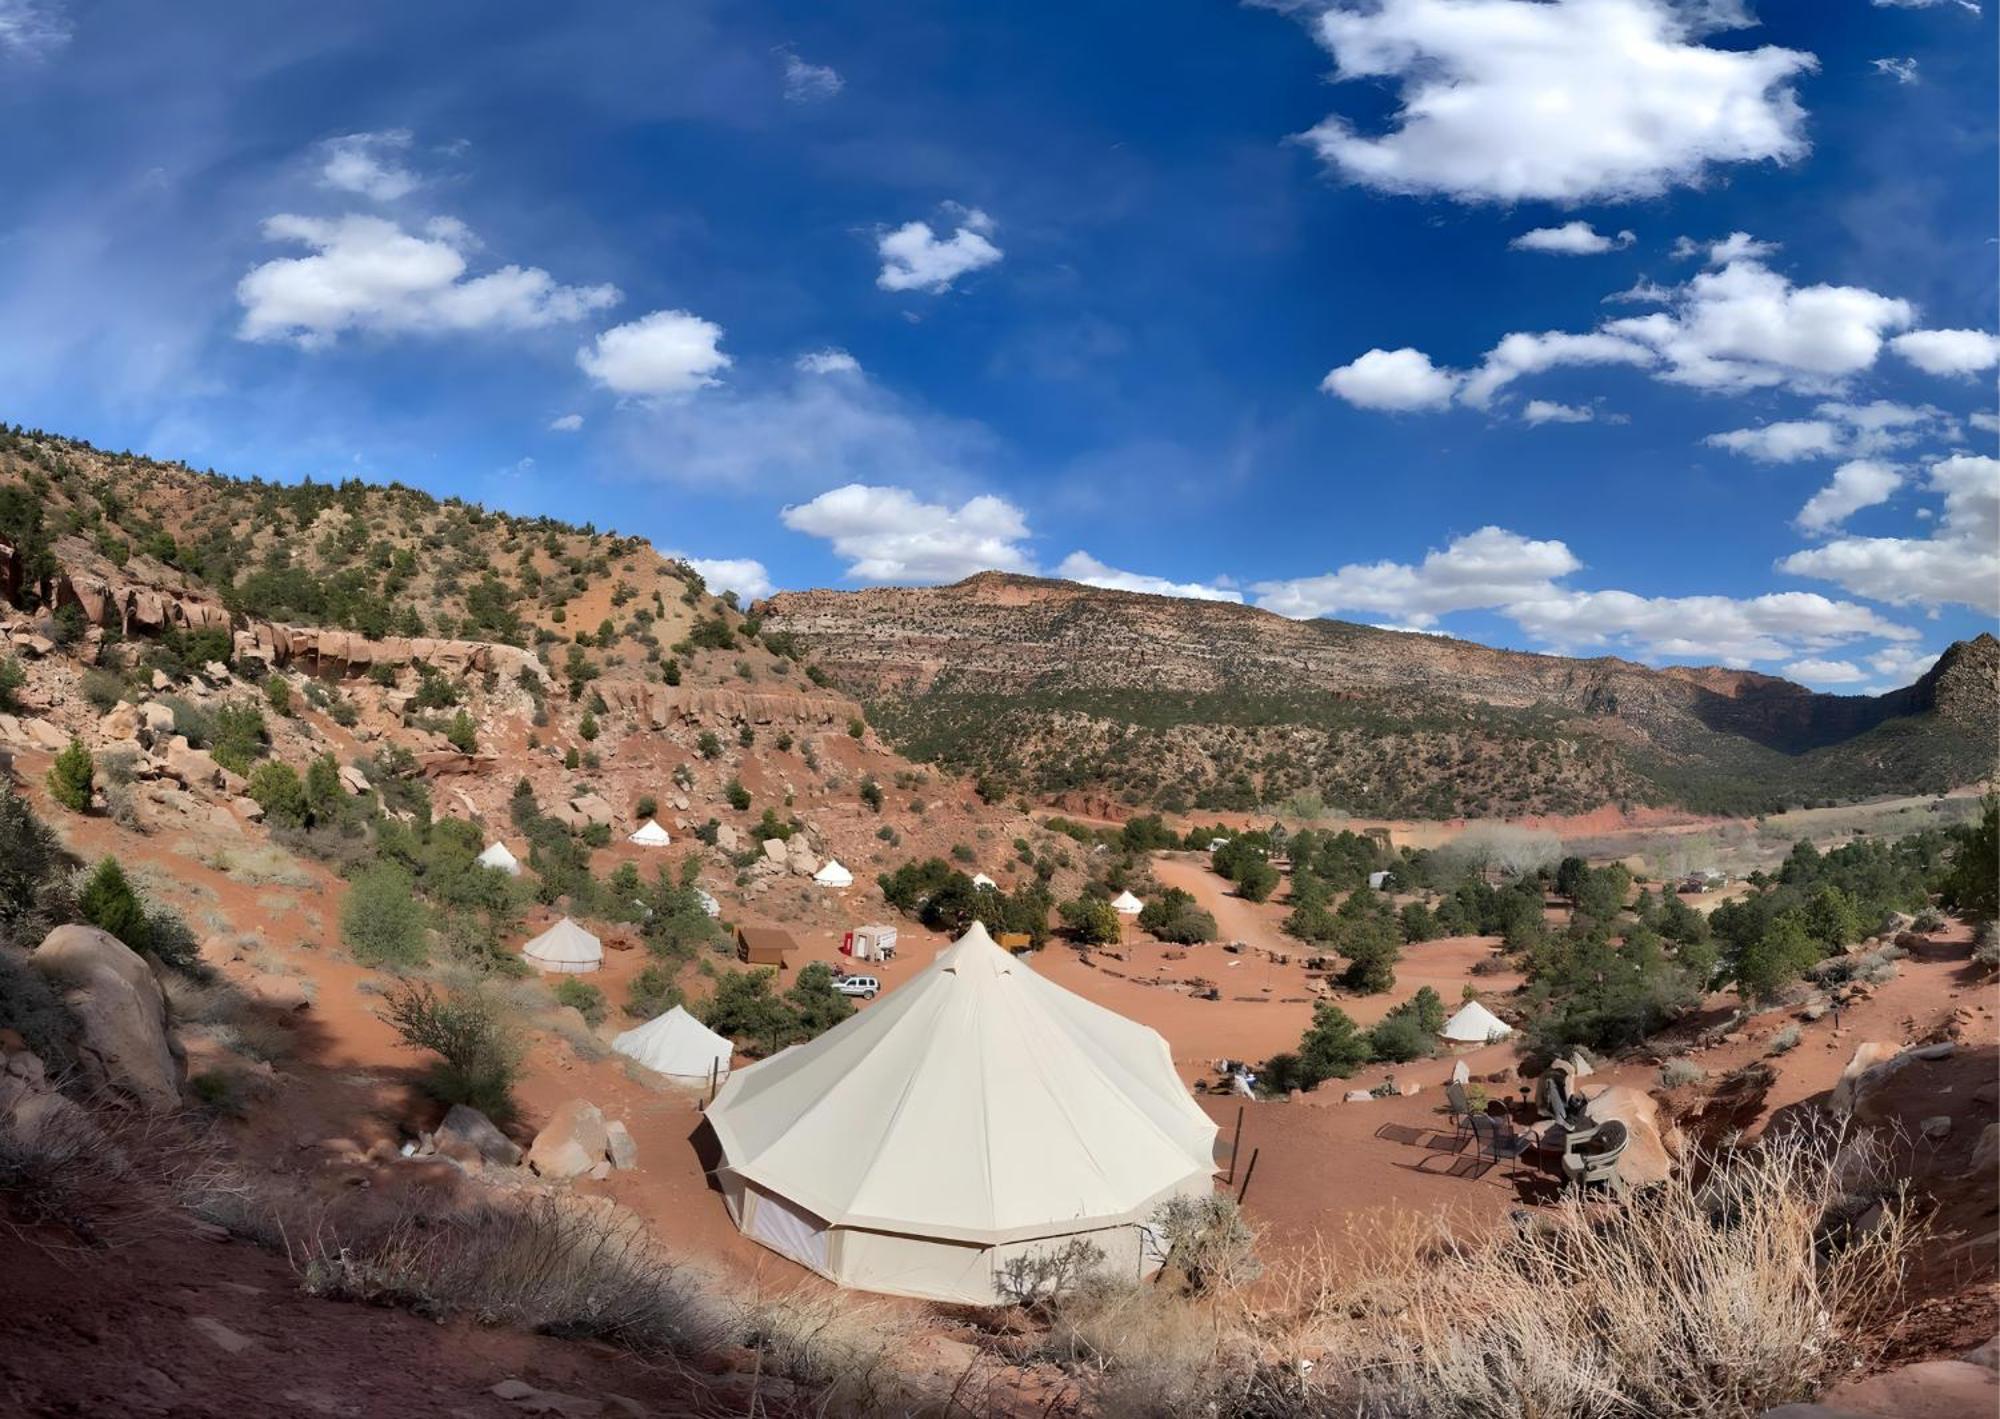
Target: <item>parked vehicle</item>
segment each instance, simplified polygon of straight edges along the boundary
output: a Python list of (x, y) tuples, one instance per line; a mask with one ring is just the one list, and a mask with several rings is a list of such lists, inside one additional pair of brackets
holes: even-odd
[(880, 988), (879, 981), (874, 976), (858, 975), (846, 975), (835, 978), (834, 988), (843, 995), (870, 1000), (876, 997)]

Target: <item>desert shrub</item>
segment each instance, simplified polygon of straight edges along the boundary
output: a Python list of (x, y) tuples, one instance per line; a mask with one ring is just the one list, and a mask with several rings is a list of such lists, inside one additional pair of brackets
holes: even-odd
[(739, 812), (746, 811), (750, 808), (752, 800), (750, 794), (738, 778), (732, 777), (725, 786), (725, 797), (731, 808)]
[(0, 712), (12, 712), (18, 708), (18, 691), (26, 685), (27, 676), (17, 657), (9, 656), (0, 660)]
[(634, 977), (629, 986), (626, 1013), (634, 1019), (651, 1020), (683, 1002), (682, 993), (668, 969), (656, 963), (642, 968)]
[(16, 1030), (31, 1051), (41, 1058), (50, 1076), (64, 1077), (76, 1068), (79, 1027), (61, 998), (57, 985), (31, 966), (26, 955), (0, 949), (0, 1028)]
[(94, 773), (94, 762), (90, 752), (80, 739), (72, 738), (67, 746), (55, 758), (47, 775), (46, 784), (51, 797), (64, 807), (76, 812), (85, 812), (89, 809)]
[(704, 759), (713, 760), (719, 758), (722, 752), (721, 742), (713, 731), (703, 730), (697, 740), (697, 750)]
[(553, 995), (559, 1005), (576, 1009), (593, 1028), (602, 1022), (607, 1011), (602, 991), (596, 986), (572, 976), (565, 976), (554, 988)]
[(116, 859), (108, 856), (100, 861), (78, 891), (76, 904), (84, 920), (115, 937), (136, 951), (144, 952), (151, 947), (151, 926), (143, 903)]
[(457, 1316), (575, 1339), (595, 1339), (655, 1357), (708, 1352), (726, 1338), (722, 1319), (654, 1248), (639, 1222), (579, 1206), (570, 1199), (544, 1196), (523, 1204), (492, 1203), (442, 1217), (404, 1217), (377, 1235), (316, 1234), (294, 1253), (294, 1264), (308, 1293), (322, 1298), (404, 1306), (441, 1321)]
[(1686, 1059), (1670, 1059), (1659, 1069), (1659, 1087), (1670, 1090), (1699, 1082), (1706, 1078), (1706, 1070)]
[(248, 794), (264, 810), (266, 821), (274, 827), (296, 827), (305, 820), (307, 813), (307, 799), (305, 787), (298, 774), (290, 765), (278, 760), (267, 760), (258, 764), (249, 776), (247, 788)]
[(1078, 943), (1086, 945), (1113, 944), (1121, 939), (1123, 922), (1109, 901), (1100, 897), (1081, 897), (1059, 904), (1058, 913)]
[(74, 907), (69, 898), (65, 857), (59, 841), (12, 785), (0, 779), (0, 946), (36, 946), (49, 929), (70, 918)]
[(268, 729), (261, 708), (247, 701), (234, 701), (217, 707), (212, 717), (213, 737), (208, 749), (220, 766), (247, 777), (253, 760), (263, 753), (268, 740)]
[(124, 684), (118, 676), (106, 670), (94, 669), (85, 672), (80, 687), (85, 700), (101, 714), (110, 711), (124, 695)]
[(1390, 1063), (1403, 1063), (1428, 1057), (1436, 1052), (1436, 1035), (1426, 1032), (1414, 1015), (1392, 1013), (1367, 1031), (1368, 1047), (1374, 1059)]
[(1190, 944), (1214, 940), (1218, 934), (1217, 924), (1212, 914), (1200, 908), (1192, 894), (1178, 888), (1169, 888), (1146, 903), (1138, 918), (1138, 925), (1165, 943)]
[(462, 753), (471, 754), (477, 750), (476, 725), (466, 710), (458, 709), (445, 732), (446, 739)]
[(477, 1108), (498, 1123), (511, 1118), (515, 1107), (511, 1091), (520, 1067), (520, 1046), (491, 995), (474, 988), (441, 995), (427, 982), (405, 981), (394, 987), (384, 1001), (388, 1019), (406, 1045), (438, 1055), (426, 1086), (439, 1101)]
[(293, 712), (293, 697), (290, 685), (280, 676), (273, 674), (265, 681), (264, 687), (266, 702), (273, 712), (282, 717), (290, 717)]
[(1084, 1237), (1073, 1237), (1061, 1244), (1041, 1251), (1016, 1253), (1003, 1264), (995, 1278), (999, 1293), (1013, 1304), (1029, 1308), (1040, 1307), (1077, 1288), (1099, 1271), (1105, 1259), (1104, 1251)]
[(640, 796), (635, 802), (634, 813), (635, 817), (641, 820), (649, 819), (655, 817), (658, 812), (658, 805), (656, 797), (650, 794)]
[(341, 937), (356, 960), (365, 965), (408, 967), (421, 964), (427, 956), (425, 941), (426, 911), (417, 897), (412, 876), (398, 865), (384, 862), (368, 869), (352, 880), (341, 910)]

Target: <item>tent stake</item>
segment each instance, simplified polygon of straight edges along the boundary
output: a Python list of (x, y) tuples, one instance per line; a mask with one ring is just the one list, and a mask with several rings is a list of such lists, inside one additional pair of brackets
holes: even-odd
[(1240, 1153), (1240, 1146), (1245, 1110), (1240, 1104), (1235, 1125), (1226, 1184), (1234, 1184), (1237, 1162)]
[(719, 1068), (719, 1060), (711, 1059), (711, 1078), (708, 1102), (712, 1104), (718, 1090)]
[(1257, 1160), (1261, 1150), (1253, 1149), (1252, 1157), (1246, 1168), (1242, 1185), (1237, 1192), (1236, 1201), (1240, 1207), (1252, 1179)]

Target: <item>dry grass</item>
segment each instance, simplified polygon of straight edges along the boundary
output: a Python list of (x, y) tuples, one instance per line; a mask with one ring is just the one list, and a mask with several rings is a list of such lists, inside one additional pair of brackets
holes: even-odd
[(320, 1297), (402, 1305), (439, 1319), (458, 1315), (558, 1336), (596, 1338), (649, 1355), (692, 1354), (714, 1349), (727, 1333), (719, 1311), (657, 1254), (639, 1223), (611, 1211), (545, 1195), (517, 1205), (490, 1203), (447, 1216), (408, 1214), (372, 1235), (343, 1235), (325, 1224), (289, 1249), (305, 1290)]
[(913, 1415), (928, 1412), (976, 1412), (962, 1392), (956, 1403), (927, 1398), (907, 1367), (907, 1352), (916, 1328), (909, 1313), (859, 1299), (850, 1293), (833, 1293), (816, 1288), (748, 1302), (734, 1318), (735, 1342), (758, 1351), (761, 1370), (814, 1394), (819, 1412), (843, 1415)]
[[(1438, 1234), (1421, 1245), (1384, 1246), (1358, 1269), (1306, 1266), (1292, 1275), (1287, 1304), (1256, 1326), (1268, 1352), (1287, 1362), (1261, 1368), (1247, 1392), (1262, 1414), (1432, 1416), (1725, 1419), (1812, 1397), (1868, 1360), (1895, 1317), (1917, 1230), (1895, 1198), (1866, 1233), (1851, 1223), (1881, 1192), (1879, 1147), (1826, 1129), (1806, 1129), (1718, 1164), (1700, 1185), (1678, 1178), (1624, 1210), (1571, 1200), (1486, 1243), (1466, 1244)], [(1295, 1361), (1310, 1355), (1322, 1362), (1305, 1373)]]

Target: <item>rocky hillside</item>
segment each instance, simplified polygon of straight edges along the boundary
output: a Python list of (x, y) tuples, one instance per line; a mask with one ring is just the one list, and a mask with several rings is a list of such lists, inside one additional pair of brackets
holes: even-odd
[(1583, 811), (1611, 801), (1746, 812), (1865, 794), (1943, 790), (1990, 774), (2000, 703), (2000, 644), (1989, 635), (1955, 647), (1918, 685), (1878, 698), (1821, 695), (1769, 675), (1711, 668), (1657, 670), (1613, 657), (1584, 660), (1529, 654), (1327, 620), (1294, 621), (1244, 606), (1156, 597), (1015, 576), (985, 573), (948, 588), (782, 593), (757, 609), (773, 627), (797, 638), (906, 750), (1036, 793), (1101, 793), (1170, 807), (1238, 809), (1312, 792), (1348, 811), (1406, 816)]
[[(839, 857), (863, 882), (916, 856), (977, 856), (991, 876), (1014, 878), (1022, 835), (1048, 838), (1015, 812), (979, 802), (968, 785), (913, 764), (877, 739), (858, 704), (780, 634), (640, 539), (544, 519), (515, 518), (392, 484), (289, 485), (234, 479), (33, 432), (0, 430), (0, 662), (19, 683), (0, 691), (0, 749), (56, 751), (73, 735), (125, 765), (119, 798), (142, 828), (173, 829), (207, 813), (210, 794), (245, 821), (256, 817), (247, 779), (268, 758), (298, 769), (330, 753), (355, 792), (391, 775), (426, 781), (433, 811), (478, 822), (490, 838), (513, 835), (514, 793), (524, 783), (549, 816), (618, 842), (647, 815), (712, 855), (710, 886), (733, 911), (832, 926), (840, 908), (805, 880), (827, 857)], [(216, 719), (248, 713), (256, 726), (210, 760)]]

